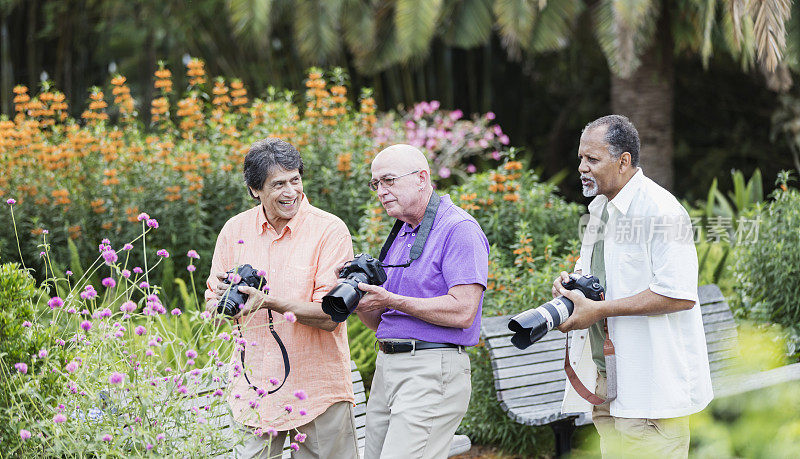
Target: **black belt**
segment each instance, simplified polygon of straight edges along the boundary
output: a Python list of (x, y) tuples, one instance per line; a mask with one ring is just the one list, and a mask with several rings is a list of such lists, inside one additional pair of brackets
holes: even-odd
[(463, 346), (449, 343), (436, 343), (418, 340), (414, 340), (413, 342), (378, 341), (379, 349), (386, 354), (390, 354), (410, 352), (413, 350), (420, 350), (444, 348), (456, 348), (460, 350), (464, 347)]

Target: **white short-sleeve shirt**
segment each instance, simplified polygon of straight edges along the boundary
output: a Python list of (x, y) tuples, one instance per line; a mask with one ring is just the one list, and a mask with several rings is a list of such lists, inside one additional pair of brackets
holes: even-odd
[[(609, 333), (615, 347), (617, 368), (617, 397), (610, 405), (611, 415), (616, 417), (657, 419), (685, 416), (702, 410), (713, 398), (705, 337), (697, 292), (698, 263), (691, 222), (687, 212), (674, 196), (651, 180), (640, 169), (609, 203), (604, 195), (598, 196), (589, 205), (590, 219), (582, 241), (581, 253), (575, 269), (590, 275), (592, 250), (597, 237), (604, 237), (604, 257), (606, 276), (606, 298), (610, 300), (629, 297), (648, 289), (663, 296), (695, 301), (693, 309), (673, 313), (647, 316), (625, 316), (608, 318)], [(592, 356), (586, 329), (573, 333), (570, 346), (571, 363), (586, 388), (594, 389), (597, 372)], [(592, 406), (577, 394), (570, 384), (566, 384), (562, 413), (578, 413), (590, 411)], [(599, 236), (591, 230), (593, 222), (599, 222), (603, 207), (607, 205), (609, 217), (604, 233)]]

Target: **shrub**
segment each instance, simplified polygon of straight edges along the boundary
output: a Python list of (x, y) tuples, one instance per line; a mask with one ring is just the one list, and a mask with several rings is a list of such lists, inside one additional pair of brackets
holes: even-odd
[(800, 225), (800, 192), (796, 189), (787, 187), (789, 173), (782, 173), (777, 182), (779, 186), (772, 194), (772, 201), (758, 208), (756, 215), (760, 220), (759, 234), (756, 242), (739, 246), (736, 250), (735, 275), (735, 290), (741, 297), (740, 314), (753, 320), (778, 324), (784, 327), (788, 336), (788, 353), (798, 356), (800, 352), (800, 288), (796, 281), (797, 266), (800, 266), (800, 233), (797, 229)]

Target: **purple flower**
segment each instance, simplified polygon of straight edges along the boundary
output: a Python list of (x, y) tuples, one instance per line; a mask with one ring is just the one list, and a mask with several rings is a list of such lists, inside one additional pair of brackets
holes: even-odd
[(108, 309), (107, 307), (100, 311), (99, 312), (99, 317), (110, 317), (112, 314), (112, 312), (109, 307)]
[(103, 238), (101, 241), (102, 244), (106, 244), (106, 245), (110, 244), (110, 240), (107, 238)]
[(122, 248), (122, 250), (127, 251), (131, 250), (133, 249), (133, 245), (129, 243), (126, 243)]
[(286, 405), (285, 407), (284, 405), (284, 409), (287, 413), (291, 413), (293, 411), (293, 407), (290, 405)]
[(236, 242), (239, 244), (244, 244), (244, 240), (240, 239)]
[(486, 115), (485, 115), (488, 120), (494, 120), (496, 117), (495, 113), (490, 111), (491, 112), (487, 112)]
[(196, 268), (194, 265), (188, 265), (186, 269), (190, 272), (195, 272)]
[(63, 414), (59, 413), (53, 417), (53, 422), (59, 424), (64, 422), (68, 419)]
[(41, 359), (43, 359), (47, 357), (48, 353), (49, 352), (45, 349), (41, 349), (38, 353), (38, 357)]
[(73, 362), (68, 363), (65, 368), (68, 373), (73, 373), (78, 370), (78, 365), (76, 362), (72, 361)]
[(52, 309), (63, 306), (64, 302), (63, 301), (60, 297), (56, 296), (57, 297), (52, 297), (48, 302), (48, 306)]
[(92, 328), (92, 324), (90, 321), (86, 320), (82, 321), (84, 322), (81, 322), (80, 326), (83, 330), (87, 332)]
[(72, 276), (73, 274), (73, 272), (69, 270), (68, 270), (64, 273), (68, 276)]
[(494, 160), (499, 160), (501, 159), (501, 155), (499, 151), (493, 151), (491, 155)]
[(164, 440), (165, 436), (164, 434), (159, 434), (156, 436), (156, 440), (159, 441), (160, 441)]
[(122, 277), (127, 279), (130, 278), (131, 274), (130, 270), (124, 269), (120, 272), (120, 274)]
[(112, 437), (113, 438), (110, 434), (106, 434), (100, 439), (105, 442), (109, 442), (112, 441)]
[(446, 179), (446, 178), (450, 177), (451, 173), (450, 169), (446, 167), (441, 167), (438, 172), (439, 176)]
[(112, 288), (116, 286), (116, 282), (113, 278), (109, 277), (102, 279), (102, 285), (108, 288)]
[(259, 402), (256, 400), (250, 400), (249, 402), (249, 406), (253, 409), (257, 409), (259, 406)]
[(211, 318), (211, 314), (207, 311), (203, 311), (200, 315), (201, 318), (205, 320), (207, 320)]
[(134, 267), (133, 269), (133, 273), (140, 274), (144, 273), (143, 272), (142, 268), (138, 267)]
[(16, 363), (14, 366), (17, 371), (23, 374), (26, 374), (28, 370), (28, 368), (27, 364), (20, 362), (21, 363)]
[(118, 260), (118, 256), (116, 252), (112, 249), (108, 248), (102, 252), (102, 256), (105, 261), (106, 265), (111, 265), (117, 262)]
[[(6, 201), (8, 203), (6, 204), (12, 205), (16, 204), (16, 200), (15, 200), (12, 198), (11, 198)], [(27, 435), (30, 436), (30, 434)], [(27, 432), (26, 430), (25, 432)]]
[(307, 397), (307, 395), (305, 391), (303, 390), (296, 390), (293, 395), (298, 399), (301, 400), (305, 400)]
[(49, 230), (45, 229), (44, 230), (43, 228), (42, 233), (46, 235), (49, 234)]
[(298, 411), (301, 416), (304, 416), (308, 413), (304, 410), (302, 409)]
[(171, 312), (172, 315), (174, 316), (178, 316), (182, 314), (181, 310), (178, 308), (174, 308)]
[(157, 255), (162, 257), (167, 258), (170, 256), (166, 249), (161, 249), (157, 251)]
[(279, 381), (278, 380), (274, 378), (270, 378), (269, 382), (273, 385), (278, 385)]
[(499, 140), (500, 140), (501, 144), (506, 145), (508, 145), (510, 141), (508, 136), (506, 135), (502, 135)]
[(290, 449), (295, 450), (293, 451), (298, 451), (299, 449), (299, 447), (297, 443), (292, 442), (291, 444), (290, 442)]
[(466, 167), (466, 171), (469, 173), (475, 173), (477, 170), (476, 166), (474, 164), (470, 164)]
[(143, 326), (140, 325), (135, 328), (135, 333), (140, 336), (146, 334), (147, 332), (146, 328)]
[(265, 435), (266, 434), (270, 436), (275, 437), (279, 434), (278, 433), (276, 429), (272, 427), (268, 427), (265, 431)]
[(152, 219), (147, 219), (146, 223), (148, 227), (150, 227), (156, 229), (160, 226), (159, 225), (156, 219), (154, 219), (150, 218)]
[(154, 447), (155, 446), (149, 443), (146, 444), (146, 449), (149, 451), (153, 449)]
[(198, 355), (196, 351), (194, 350), (189, 350), (185, 352), (186, 357), (190, 359), (193, 359), (197, 357)]
[(132, 300), (131, 302), (130, 300), (125, 302), (120, 306), (120, 310), (123, 312), (127, 312), (128, 313), (132, 312), (136, 309), (136, 305)]
[(83, 299), (92, 299), (97, 297), (97, 293), (93, 286), (91, 285), (87, 285), (84, 290), (84, 291), (80, 293), (80, 297)]
[(305, 441), (307, 437), (307, 435), (302, 433), (298, 433), (294, 438), (297, 442), (301, 443)]
[(142, 289), (146, 289), (150, 287), (149, 283), (148, 283), (144, 281), (140, 283), (139, 286)]
[[(26, 440), (30, 438), (31, 436), (31, 432), (27, 430), (23, 429), (21, 429), (19, 433), (20, 437), (22, 440)], [(8, 200), (11, 201), (13, 201), (13, 199)], [(9, 204), (14, 204), (10, 202), (9, 202)]]
[(124, 376), (124, 375), (118, 372), (114, 372), (109, 376), (108, 381), (111, 384), (119, 384), (123, 382)]
[(283, 314), (286, 321), (290, 323), (292, 323), (296, 322), (297, 319), (294, 313), (290, 311), (288, 311)]
[(22, 327), (29, 328), (33, 325), (32, 324), (31, 322), (26, 320), (27, 321), (23, 321), (22, 326)]
[(216, 389), (212, 395), (218, 397), (223, 395), (223, 390), (221, 389)]
[(457, 120), (463, 117), (463, 111), (459, 110), (453, 110), (449, 115), (449, 117), (453, 120)]
[(200, 257), (198, 253), (194, 250), (189, 250), (187, 253), (187, 257), (195, 259), (199, 259)]
[(146, 213), (142, 212), (137, 216), (137, 220), (140, 221), (150, 219), (150, 216)]

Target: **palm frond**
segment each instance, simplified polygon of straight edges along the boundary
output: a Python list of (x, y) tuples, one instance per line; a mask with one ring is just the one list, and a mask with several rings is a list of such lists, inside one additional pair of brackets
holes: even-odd
[(754, 22), (754, 34), (758, 58), (767, 71), (773, 71), (781, 60), (786, 46), (786, 36), (785, 23), (789, 18), (791, 10), (791, 0), (749, 0), (748, 11)]
[(492, 13), (492, 0), (448, 0), (444, 6), (441, 24), (444, 28), (442, 36), (446, 44), (462, 48), (471, 48), (484, 44), (491, 36), (494, 19)]
[(555, 51), (563, 48), (567, 45), (575, 19), (580, 15), (584, 8), (583, 2), (579, 0), (548, 1), (544, 6), (536, 22), (531, 41), (525, 46), (526, 50), (537, 53)]
[(704, 18), (702, 32), (702, 42), (700, 50), (701, 58), (704, 68), (708, 68), (708, 62), (713, 52), (712, 39), (712, 31), (716, 22), (717, 0), (705, 0), (703, 4), (703, 14)]
[(602, 0), (596, 7), (594, 17), (596, 34), (612, 72), (623, 78), (630, 76), (640, 65), (640, 57), (649, 47), (652, 42), (656, 29), (656, 23), (659, 17), (658, 2), (653, 0)]
[(442, 9), (443, 0), (428, 0), (424, 1), (410, 0), (396, 0), (394, 11), (398, 46), (402, 49), (404, 61), (412, 57), (422, 57), (428, 54), (431, 41), (436, 31)]
[(363, 53), (357, 54), (355, 62), (358, 69), (366, 74), (374, 74), (402, 61), (404, 57), (403, 51), (398, 42), (396, 28), (394, 20), (394, 11), (392, 3), (379, 3), (373, 11), (373, 18), (370, 23), (370, 30), (367, 36), (369, 47)]
[(510, 57), (517, 58), (520, 56), (520, 50), (523, 44), (530, 43), (536, 18), (539, 12), (539, 2), (535, 0), (495, 0), (494, 7), (494, 12), (502, 41)]
[(294, 36), (300, 55), (310, 63), (323, 65), (340, 52), (340, 45), (339, 22), (342, 6), (341, 0), (327, 0), (323, 2), (315, 0), (295, 0), (294, 27)]
[(341, 19), (342, 23), (342, 32), (345, 42), (352, 53), (357, 56), (361, 56), (369, 52), (372, 47), (373, 41), (373, 37), (371, 34), (374, 29), (374, 21), (373, 10), (370, 4), (369, 0), (344, 0), (342, 7)]
[(227, 0), (227, 6), (230, 20), (233, 26), (234, 33), (238, 36), (254, 43), (263, 44), (268, 43), (268, 38), (270, 34), (272, 23), (272, 14), (273, 0)]

